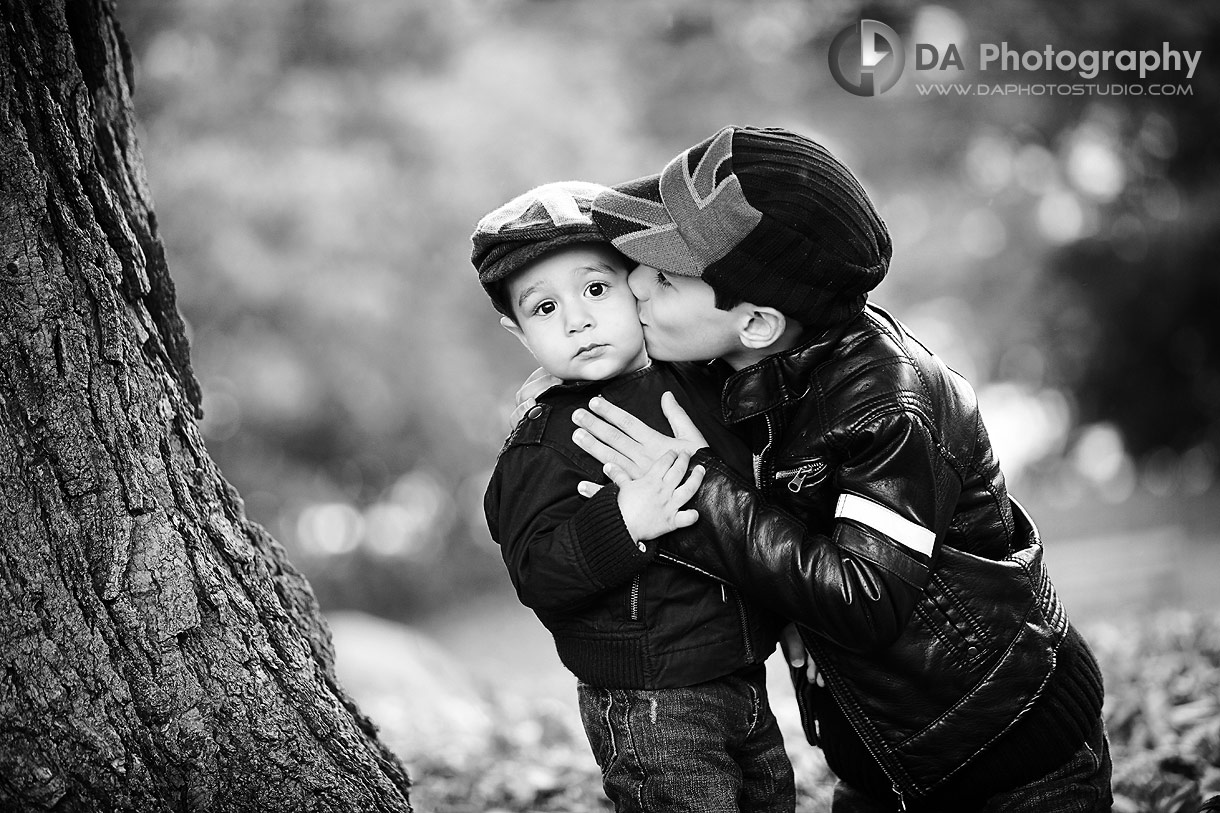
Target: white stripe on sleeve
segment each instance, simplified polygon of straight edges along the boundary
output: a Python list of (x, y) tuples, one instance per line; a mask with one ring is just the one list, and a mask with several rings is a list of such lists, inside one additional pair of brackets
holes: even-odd
[(836, 508), (836, 518), (843, 518), (853, 520), (869, 527), (892, 539), (900, 544), (925, 556), (931, 556), (935, 540), (935, 533), (907, 519), (885, 506), (857, 495), (844, 493), (839, 498)]

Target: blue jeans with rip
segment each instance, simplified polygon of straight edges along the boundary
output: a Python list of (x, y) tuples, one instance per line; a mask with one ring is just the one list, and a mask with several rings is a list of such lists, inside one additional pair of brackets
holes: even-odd
[(604, 790), (619, 813), (793, 813), (795, 806), (794, 776), (778, 725), (768, 703), (763, 667), (689, 687), (654, 690), (606, 689), (579, 684), (580, 713), (593, 753), (602, 773)]
[[(1113, 802), (1111, 782), (1112, 766), (1107, 737), (1103, 726), (1099, 720), (1094, 732), (1076, 752), (1060, 767), (1034, 781), (995, 795), (980, 804), (954, 806), (951, 802), (935, 804), (938, 813), (949, 813), (970, 811), (980, 813), (1104, 813), (1111, 810)], [(841, 782), (836, 786), (832, 806), (832, 813), (887, 813), (900, 809), (895, 795), (882, 790), (879, 797), (856, 790)], [(913, 802), (908, 806), (911, 811), (921, 811), (928, 808)]]

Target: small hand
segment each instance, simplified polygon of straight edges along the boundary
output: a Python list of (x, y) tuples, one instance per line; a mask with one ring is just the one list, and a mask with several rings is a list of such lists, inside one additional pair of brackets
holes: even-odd
[(621, 469), (632, 479), (639, 477), (667, 452), (691, 454), (708, 445), (701, 433), (670, 392), (665, 392), (661, 399), (661, 407), (676, 437), (671, 437), (652, 429), (633, 415), (599, 396), (591, 399), (588, 410), (578, 409), (573, 415), (573, 420), (579, 427), (572, 436), (575, 443), (603, 464), (612, 464)]
[(786, 660), (791, 667), (796, 668), (805, 667), (807, 682), (814, 683), (821, 687), (825, 686), (824, 679), (812, 657), (808, 653), (806, 649), (795, 624), (789, 623), (781, 630), (780, 643)]
[(606, 473), (619, 489), (617, 501), (628, 531), (635, 541), (651, 540), (671, 531), (692, 525), (699, 519), (697, 510), (680, 508), (693, 497), (702, 481), (705, 469), (697, 465), (687, 474), (689, 456), (683, 453), (666, 452), (639, 478), (629, 478), (621, 468), (608, 464), (604, 467)]
[(536, 398), (544, 392), (557, 384), (562, 383), (560, 379), (547, 373), (542, 367), (534, 370), (518, 390), (515, 395), (515, 407), (509, 418), (509, 431), (516, 427), (523, 417), (536, 403)]

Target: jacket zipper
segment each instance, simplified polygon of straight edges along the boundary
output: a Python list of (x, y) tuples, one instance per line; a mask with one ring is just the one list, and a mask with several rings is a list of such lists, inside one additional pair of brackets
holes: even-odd
[[(891, 783), (891, 788), (897, 799), (900, 811), (907, 811), (905, 797), (897, 781), (891, 774), (880, 758), (871, 741), (865, 737), (856, 722), (846, 711), (843, 715), (853, 729), (857, 737), (865, 746), (882, 772)], [(839, 677), (823, 670), (828, 682), (837, 682)]]
[(764, 417), (767, 433), (767, 441), (762, 450), (753, 456), (754, 472), (756, 488), (761, 491), (763, 489), (762, 476), (763, 461), (773, 442), (773, 427), (770, 415), (765, 414)]
[(640, 606), (641, 578), (638, 573), (633, 579), (630, 590), (630, 621), (639, 621), (641, 616)]
[[(747, 662), (753, 662), (754, 658), (754, 651), (751, 640), (744, 602), (741, 600), (740, 595), (736, 590), (733, 590), (733, 598), (741, 630), (745, 652)], [(722, 591), (726, 590), (722, 585)], [(727, 590), (724, 594), (727, 596)]]
[(781, 479), (787, 476), (791, 478), (787, 485), (788, 490), (794, 493), (798, 493), (801, 489), (805, 480), (816, 470), (814, 464), (807, 464), (795, 469), (779, 471), (775, 473), (775, 479)]

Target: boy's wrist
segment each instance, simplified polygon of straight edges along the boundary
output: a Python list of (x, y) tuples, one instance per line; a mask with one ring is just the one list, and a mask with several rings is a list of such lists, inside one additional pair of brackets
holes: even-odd
[(618, 488), (606, 486), (587, 500), (573, 518), (574, 529), (582, 557), (595, 579), (606, 587), (621, 583), (632, 576), (655, 555), (655, 545), (642, 543), (634, 538), (629, 531), (618, 503)]

